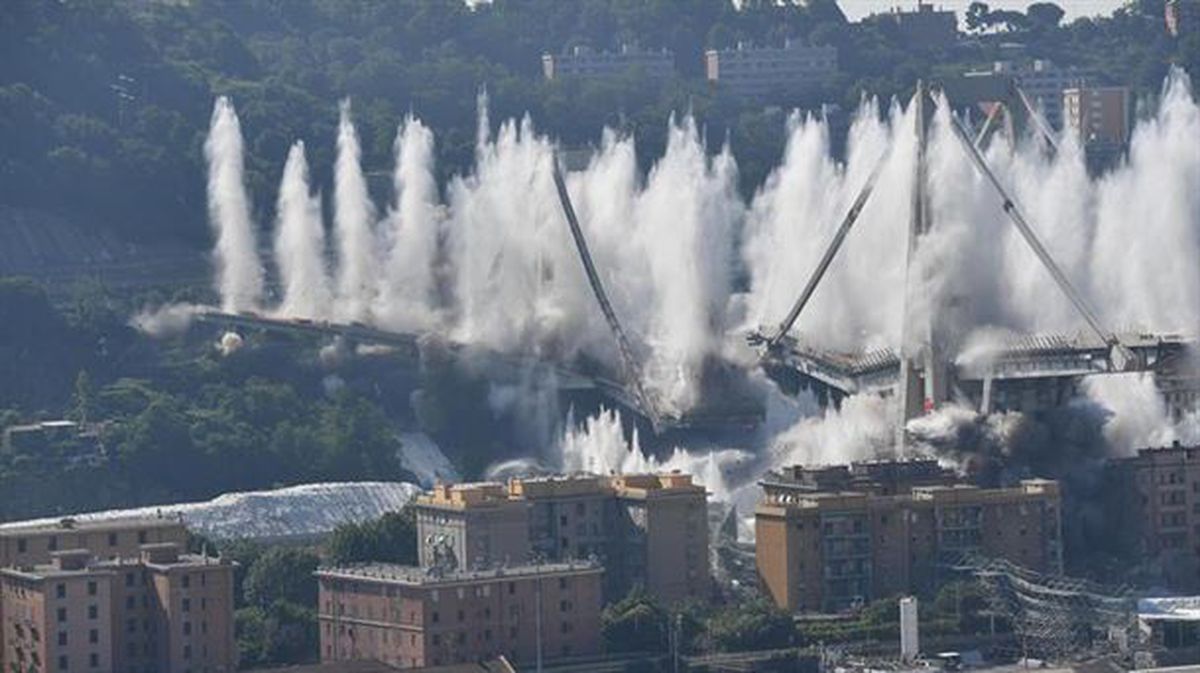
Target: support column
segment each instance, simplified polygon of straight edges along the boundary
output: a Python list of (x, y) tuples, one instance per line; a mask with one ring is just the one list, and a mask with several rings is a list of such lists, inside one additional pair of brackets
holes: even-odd
[(947, 398), (946, 364), (942, 355), (936, 328), (938, 306), (932, 304), (922, 316), (911, 316), (913, 286), (924, 285), (926, 270), (921, 266), (919, 255), (921, 242), (932, 229), (932, 221), (927, 159), (927, 138), (932, 108), (927, 88), (923, 81), (918, 83), (912, 103), (914, 110), (915, 149), (906, 268), (905, 301), (902, 321), (901, 367), (898, 389), (900, 426), (897, 431), (898, 455), (905, 454), (904, 427), (907, 421), (931, 411)]

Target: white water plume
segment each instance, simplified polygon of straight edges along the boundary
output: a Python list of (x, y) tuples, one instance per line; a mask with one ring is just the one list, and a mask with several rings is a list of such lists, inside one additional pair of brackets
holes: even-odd
[(736, 166), (728, 145), (710, 161), (698, 134), (694, 119), (689, 116), (681, 124), (670, 123), (665, 155), (651, 171), (635, 206), (638, 240), (649, 263), (649, 285), (645, 290), (653, 312), (644, 331), (652, 350), (647, 369), (648, 385), (668, 407), (679, 413), (695, 405), (700, 369), (706, 356), (720, 351), (726, 330), (725, 317), (730, 292), (733, 233), (743, 210), (736, 191)]
[(1143, 325), (1152, 329), (1176, 329), (1194, 334), (1200, 322), (1200, 191), (1200, 110), (1193, 98), (1191, 84), (1183, 70), (1173, 69), (1166, 81), (1156, 116), (1141, 120), (1133, 132), (1128, 162), (1099, 182), (1092, 272), (1103, 315), (1120, 325)]
[(801, 419), (793, 426), (775, 438), (770, 463), (776, 466), (800, 464), (842, 464), (857, 460), (866, 460), (893, 456), (897, 437), (896, 410), (889, 400), (873, 395), (854, 395), (843, 400), (840, 408), (829, 407), (815, 415)]
[(321, 318), (328, 315), (332, 308), (324, 260), (325, 238), (319, 197), (310, 194), (309, 175), (303, 141), (297, 141), (290, 149), (284, 169), (279, 192), (275, 244), (275, 256), (284, 296), (277, 313), (288, 317)]
[(244, 183), (243, 142), (238, 118), (229, 99), (221, 95), (215, 102), (204, 150), (208, 166), (207, 200), (210, 223), (216, 234), (214, 253), (216, 286), (220, 294), (224, 312), (234, 312), (257, 309), (261, 303), (263, 291), (263, 271), (258, 255), (249, 202)]
[[(933, 230), (921, 240), (913, 274), (906, 271), (915, 121), (912, 111), (865, 101), (850, 128), (845, 162), (834, 160), (827, 121), (794, 114), (783, 160), (748, 205), (737, 193), (734, 148), (711, 153), (692, 118), (668, 123), (666, 152), (642, 175), (632, 139), (608, 130), (582, 169), (574, 161), (566, 179), (600, 276), (645, 365), (646, 385), (669, 411), (684, 411), (695, 402), (704, 359), (721, 353), (746, 325), (730, 324), (731, 307), (746, 305), (749, 321), (772, 325), (784, 315), (878, 158), (890, 147), (890, 158), (869, 202), (794, 333), (817, 347), (851, 352), (900, 345), (907, 294), (909, 316), (962, 330), (960, 343), (979, 343), (969, 333), (985, 328), (994, 333), (1078, 332), (1085, 325), (1003, 213), (1001, 199), (973, 168), (953, 132), (945, 103), (936, 112), (927, 147)], [(567, 363), (580, 355), (618, 371), (613, 338), (599, 313), (562, 215), (550, 175), (555, 147), (528, 119), (504, 121), (493, 135), (482, 96), (475, 165), (446, 186), (444, 203), (439, 199), (431, 131), (413, 117), (403, 121), (396, 141), (395, 196), (381, 233), (386, 253), (371, 289), (359, 292), (376, 256), (366, 248), (372, 219), (348, 117), (339, 131), (337, 294), (328, 291), (320, 213), (306, 183), (302, 151), (294, 148), (281, 190), (276, 250), (283, 288), (282, 316), (341, 317), (332, 299), (376, 325), (396, 330), (437, 330), (467, 344)], [(1175, 70), (1168, 80), (1154, 115), (1136, 123), (1129, 156), (1101, 178), (1090, 178), (1080, 145), (1065, 135), (1052, 155), (1036, 142), (993, 143), (986, 156), (1046, 246), (1104, 322), (1113, 329), (1194, 332), (1200, 318), (1200, 142), (1200, 113), (1185, 75)], [(240, 192), (240, 141), (231, 107), (220, 99), (209, 141), (210, 183), (235, 194), (213, 209), (223, 304), (229, 309), (253, 306), (260, 291), (244, 192)], [(750, 275), (747, 297), (730, 297), (734, 260), (739, 254)], [(227, 244), (227, 229), (241, 237), (238, 245)]]
[(395, 165), (393, 178), (395, 204), (386, 218), (385, 242), (388, 252), (375, 312), (381, 324), (391, 329), (406, 330), (428, 329), (434, 327), (436, 319), (436, 273), (440, 227), (444, 216), (438, 200), (438, 188), (433, 172), (434, 137), (432, 131), (410, 114), (398, 130), (394, 146)]
[(689, 451), (676, 447), (666, 459), (660, 459), (642, 450), (635, 430), (631, 440), (626, 440), (619, 412), (602, 410), (599, 414), (589, 417), (579, 427), (569, 427), (559, 442), (559, 468), (563, 473), (624, 474), (661, 473), (675, 471), (692, 475), (696, 483), (703, 485), (715, 500), (728, 501), (732, 491), (725, 475), (729, 468), (747, 459), (748, 455), (743, 451), (728, 449), (718, 449), (707, 451)]
[(361, 152), (358, 135), (351, 119), (350, 100), (346, 99), (340, 104), (334, 191), (334, 226), (337, 250), (336, 307), (332, 313), (339, 319), (349, 321), (362, 321), (367, 320), (377, 284), (374, 234), (372, 229), (374, 212), (361, 166)]
[(742, 255), (751, 275), (750, 319), (770, 328), (787, 313), (848, 209), (890, 143), (896, 144), (870, 200), (799, 323), (796, 332), (826, 347), (846, 349), (873, 348), (898, 344), (903, 295), (907, 220), (896, 213), (906, 213), (911, 184), (907, 176), (913, 155), (913, 120), (895, 104), (881, 122), (876, 101), (866, 99), (855, 119), (848, 138), (847, 163), (838, 165), (831, 156), (829, 130), (825, 120), (797, 113), (789, 119), (790, 132), (782, 164), (772, 173), (754, 199), (746, 223)]

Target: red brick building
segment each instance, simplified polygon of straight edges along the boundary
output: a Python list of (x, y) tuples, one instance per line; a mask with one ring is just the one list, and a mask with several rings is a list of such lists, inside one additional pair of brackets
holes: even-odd
[(600, 650), (600, 618), (603, 569), (592, 563), (563, 563), (469, 571), (448, 571), (382, 564), (318, 570), (319, 594), (318, 613), (322, 661), (376, 660), (404, 669), (486, 660), (502, 656), (515, 663), (532, 662), (538, 658), (539, 641), (543, 659), (597, 654)]
[(233, 565), (210, 557), (180, 554), (174, 543), (144, 545), (139, 558), (98, 561), (90, 550), (80, 549), (53, 552), (51, 563), (0, 569), (0, 627), (4, 635), (0, 670), (45, 673), (64, 671), (119, 671), (131, 673), (218, 673), (236, 670), (237, 657), (233, 629)]

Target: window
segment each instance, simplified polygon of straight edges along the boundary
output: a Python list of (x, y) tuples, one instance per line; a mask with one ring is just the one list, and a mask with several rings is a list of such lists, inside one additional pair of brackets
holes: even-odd
[(130, 587), (134, 586), (135, 578), (134, 573), (130, 572), (125, 574), (125, 586)]
[(58, 634), (58, 644), (61, 648), (67, 646), (68, 642), (68, 633), (64, 631), (60, 631)]
[(127, 621), (126, 628), (128, 633), (135, 633), (137, 629), (137, 619), (128, 619)]
[(98, 618), (98, 609), (97, 605), (93, 604), (88, 606), (88, 618), (93, 620)]
[(207, 622), (202, 620), (201, 625), (201, 634), (207, 634)]
[(54, 551), (58, 550), (58, 540), (57, 536), (50, 536), (48, 542), (48, 548), (50, 551)]
[(27, 549), (27, 541), (23, 538), (19, 538), (17, 541), (17, 547), (18, 553), (26, 553)]
[(465, 619), (465, 614), (463, 610), (458, 610), (457, 615), (457, 619), (460, 623), (464, 621)]
[(118, 540), (116, 533), (108, 533), (108, 546), (113, 547), (117, 546)]
[(99, 633), (97, 629), (91, 629), (89, 632), (89, 644), (98, 644), (99, 640)]
[(98, 589), (97, 583), (94, 581), (89, 581), (87, 585), (88, 593), (89, 596), (96, 596)]
[(147, 535), (146, 531), (142, 530), (143, 531), (138, 531), (137, 535), (139, 544), (145, 544), (147, 541)]
[(510, 581), (508, 584), (508, 594), (510, 595), (514, 595), (515, 593), (515, 582)]
[(63, 671), (68, 670), (68, 658), (65, 654), (58, 657), (58, 669)]
[(191, 645), (185, 645), (183, 649), (183, 658), (186, 660), (190, 660), (192, 655)]
[[(200, 602), (200, 609), (201, 611), (205, 611), (207, 606), (206, 603), (206, 598), (201, 597)], [(201, 577), (203, 578), (203, 574)]]
[(125, 605), (127, 610), (132, 610), (136, 607), (136, 603), (134, 595), (129, 595), (126, 599)]
[(66, 597), (66, 585), (62, 583), (58, 583), (56, 586), (56, 596), (58, 599), (62, 599)]
[(182, 629), (185, 636), (191, 635), (192, 630), (192, 626), (190, 622), (184, 622)]
[(198, 576), (200, 577), (200, 582), (201, 586), (206, 586), (206, 574), (202, 573)]
[(186, 589), (190, 587), (190, 575), (185, 574), (181, 578), (181, 586)]
[(190, 598), (182, 598), (182, 612), (190, 612)]
[(567, 578), (563, 577), (559, 579), (559, 589), (566, 589), (568, 584)]
[(440, 619), (440, 615), (437, 611), (433, 611), (435, 612), (432, 612), (431, 619), (432, 623), (439, 623)]
[(89, 663), (91, 668), (99, 668), (99, 659), (98, 654), (92, 653), (89, 657)]
[(67, 609), (64, 607), (59, 607), (57, 610), (57, 620), (59, 623), (63, 623), (67, 621)]

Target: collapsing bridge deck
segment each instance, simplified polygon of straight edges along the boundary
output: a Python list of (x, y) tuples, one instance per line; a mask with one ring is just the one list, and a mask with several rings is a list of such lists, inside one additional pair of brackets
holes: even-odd
[[(1195, 341), (1178, 335), (1122, 334), (1117, 337), (1121, 345), (1136, 356), (1134, 362), (1120, 367), (1112, 361), (1112, 346), (1087, 333), (1072, 336), (1060, 334), (1034, 335), (1013, 335), (983, 347), (966, 349), (951, 363), (955, 392), (982, 411), (1026, 410), (1063, 403), (1074, 393), (1075, 384), (1084, 376), (1133, 371), (1160, 373), (1175, 371), (1186, 350)], [(765, 358), (768, 368), (789, 370), (795, 373), (803, 384), (834, 400), (857, 393), (894, 394), (900, 379), (901, 360), (895, 350), (888, 348), (858, 352), (845, 352), (823, 349), (788, 336)]]
[(452, 354), (455, 360), (488, 381), (501, 384), (514, 383), (551, 386), (559, 392), (594, 392), (610, 404), (648, 420), (655, 432), (688, 429), (718, 429), (756, 426), (764, 415), (764, 404), (745, 380), (745, 372), (732, 365), (714, 360), (706, 363), (701, 380), (700, 404), (683, 413), (665, 413), (660, 405), (652, 415), (646, 412), (640, 398), (625, 385), (607, 376), (597, 366), (581, 367), (539, 358), (529, 354), (504, 353), (483, 347), (451, 341), (433, 333), (396, 332), (356, 322), (346, 323), (333, 321), (277, 317), (253, 313), (227, 313), (213, 309), (197, 311), (192, 318), (197, 323), (240, 332), (258, 331), (340, 339), (349, 344), (372, 344), (394, 349), (395, 357), (419, 363), (425, 350), (434, 345)]

